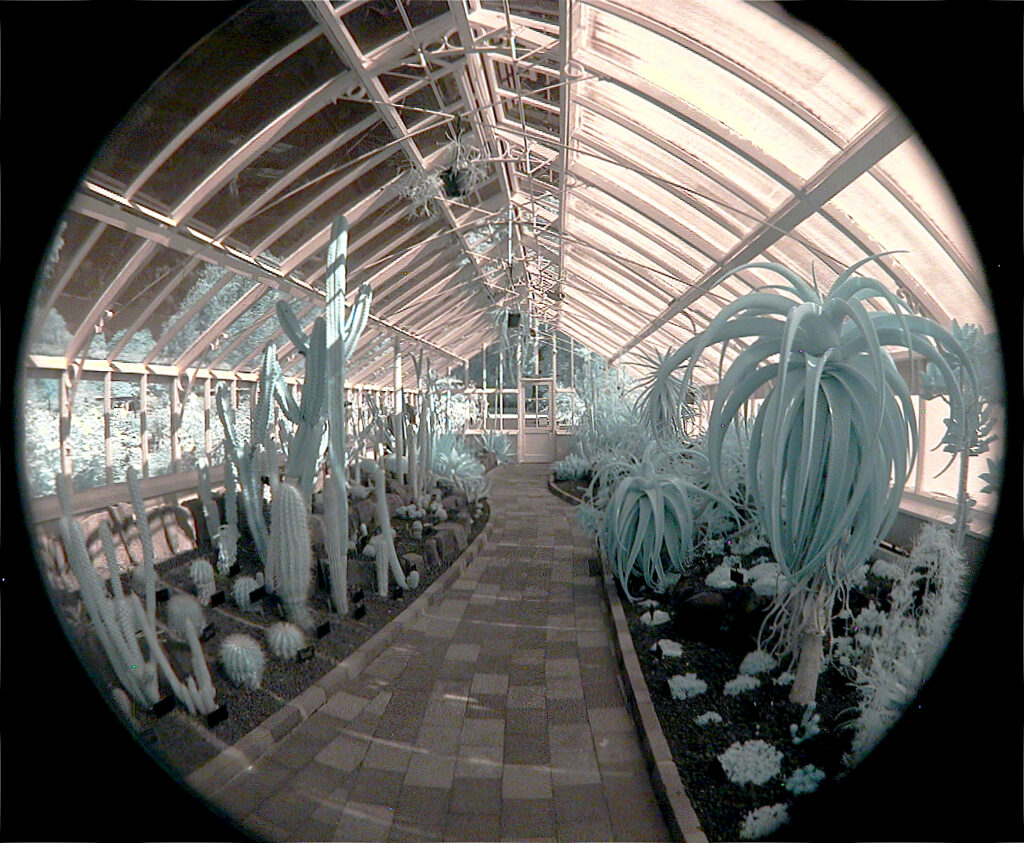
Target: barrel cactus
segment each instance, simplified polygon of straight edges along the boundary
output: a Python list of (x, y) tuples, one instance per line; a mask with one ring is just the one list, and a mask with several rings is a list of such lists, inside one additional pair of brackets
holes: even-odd
[(182, 640), (187, 640), (187, 628), (186, 621), (190, 620), (196, 630), (203, 630), (206, 625), (205, 615), (202, 606), (191, 594), (179, 593), (170, 597), (166, 604), (166, 621), (169, 628), (176, 637)]
[(294, 660), (299, 652), (305, 645), (306, 638), (301, 628), (294, 624), (284, 621), (273, 624), (267, 631), (267, 643), (271, 653), (281, 659)]
[(239, 576), (235, 580), (232, 586), (232, 596), (237, 606), (244, 611), (250, 609), (252, 604), (250, 598), (250, 594), (260, 586), (257, 580), (250, 576)]
[(235, 685), (255, 690), (260, 687), (265, 661), (265, 656), (261, 646), (253, 637), (244, 634), (236, 633), (226, 637), (221, 646), (220, 655), (220, 662), (229, 680)]

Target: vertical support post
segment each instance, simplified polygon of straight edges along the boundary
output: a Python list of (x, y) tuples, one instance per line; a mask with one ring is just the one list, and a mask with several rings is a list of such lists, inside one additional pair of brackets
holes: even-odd
[(141, 461), (141, 478), (149, 478), (149, 448), (148, 425), (148, 373), (144, 373), (140, 376), (139, 387), (139, 418)]
[(203, 382), (204, 386), (203, 398), (204, 418), (204, 441), (203, 446), (207, 464), (210, 463), (213, 447), (213, 435), (211, 426), (213, 394), (212, 381), (212, 377), (206, 377)]
[(59, 426), (60, 468), (62, 474), (71, 476), (73, 472), (73, 464), (70, 448), (70, 434), (73, 398), (73, 387), (77, 377), (77, 372), (73, 366), (69, 366), (60, 377), (58, 394)]
[(393, 382), (395, 393), (395, 404), (394, 411), (401, 414), (404, 410), (404, 398), (401, 347), (400, 339), (395, 338), (393, 342), (394, 359), (393, 368)]
[(113, 471), (113, 448), (111, 419), (112, 409), (112, 372), (108, 371), (104, 375), (103, 410), (105, 478), (107, 486), (114, 483)]
[(182, 387), (180, 375), (173, 378), (170, 390), (170, 470), (172, 474), (180, 471), (181, 451), (180, 435), (183, 410), (183, 400), (181, 395)]

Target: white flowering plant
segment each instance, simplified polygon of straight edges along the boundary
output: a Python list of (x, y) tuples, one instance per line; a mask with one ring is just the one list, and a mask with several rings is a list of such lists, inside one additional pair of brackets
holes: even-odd
[(764, 784), (780, 774), (783, 754), (772, 745), (759, 739), (742, 742), (735, 742), (719, 755), (718, 759), (729, 780), (736, 784)]

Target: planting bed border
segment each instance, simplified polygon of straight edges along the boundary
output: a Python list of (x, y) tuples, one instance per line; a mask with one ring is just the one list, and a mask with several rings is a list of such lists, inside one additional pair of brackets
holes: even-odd
[(397, 616), (327, 673), (255, 728), (184, 778), (184, 783), (204, 799), (215, 789), (221, 788), (268, 752), (280, 741), (327, 702), (344, 681), (356, 678), (404, 631), (418, 621), (426, 609), (440, 602), (448, 588), (475, 558), (493, 530), (494, 519), (490, 516), (481, 531), (463, 553), (408, 606)]
[[(617, 586), (606, 557), (602, 551), (601, 562), (603, 589), (615, 632), (615, 652), (621, 675), (626, 681), (622, 683), (627, 707), (636, 727), (652, 786), (671, 834), (687, 843), (709, 843), (686, 792), (651, 699), (617, 591)], [(548, 476), (548, 489), (558, 497), (573, 504), (582, 504), (581, 500), (556, 485), (553, 475)]]

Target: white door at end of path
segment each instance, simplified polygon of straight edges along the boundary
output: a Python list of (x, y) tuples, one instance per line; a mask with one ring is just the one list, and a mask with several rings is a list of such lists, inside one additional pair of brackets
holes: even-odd
[(555, 452), (554, 419), (554, 379), (521, 379), (519, 389), (519, 426), (518, 459), (519, 463), (549, 463), (554, 460)]

